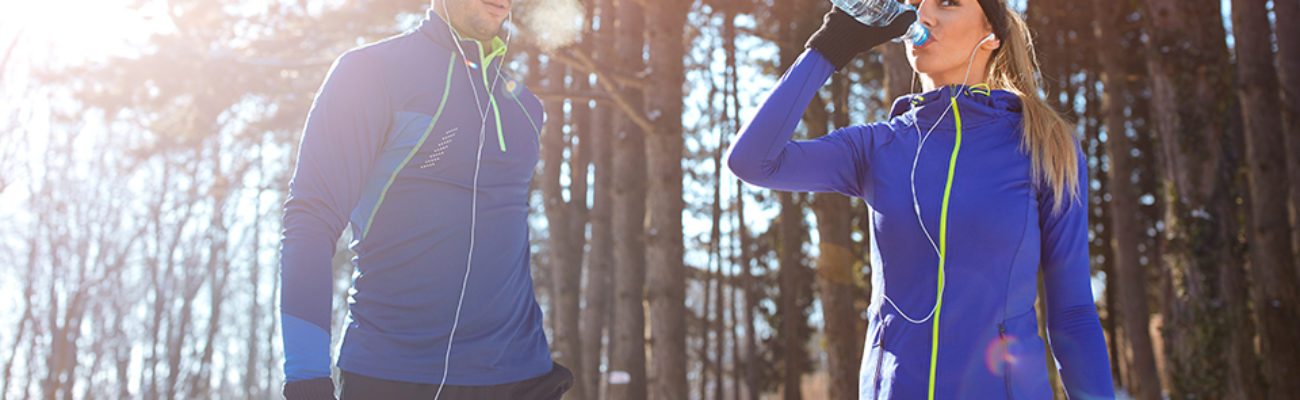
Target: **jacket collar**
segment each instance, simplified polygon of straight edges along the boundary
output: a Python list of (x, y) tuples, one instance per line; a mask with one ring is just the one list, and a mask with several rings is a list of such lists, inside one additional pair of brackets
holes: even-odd
[[(1008, 118), (1020, 119), (1022, 107), (1019, 97), (1015, 94), (1004, 90), (990, 90), (985, 83), (973, 86), (949, 85), (925, 93), (904, 95), (895, 100), (891, 112), (891, 118), (909, 125), (915, 123), (926, 129), (939, 123), (935, 129), (955, 129), (956, 114), (960, 113), (964, 130), (982, 125), (992, 120)], [(949, 109), (950, 99), (956, 95), (956, 110)]]
[[(464, 49), (466, 57), (471, 58), (466, 62), (471, 64), (475, 63), (490, 64), (496, 57), (505, 54), (507, 45), (498, 37), (493, 37), (486, 50), (479, 40), (461, 36), (437, 13), (432, 8), (426, 11), (426, 18), (422, 20), (417, 30), (440, 46), (456, 54), (460, 54), (460, 49), (456, 46), (459, 40), (460, 48)], [(476, 68), (476, 64), (470, 66)], [(473, 58), (477, 55), (477, 59)]]

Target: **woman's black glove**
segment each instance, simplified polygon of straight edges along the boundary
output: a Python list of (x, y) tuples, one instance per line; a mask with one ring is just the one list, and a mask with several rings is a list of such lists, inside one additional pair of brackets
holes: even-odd
[(856, 55), (895, 38), (902, 36), (916, 19), (915, 11), (908, 11), (898, 17), (886, 27), (874, 27), (863, 24), (837, 7), (832, 7), (831, 11), (825, 14), (821, 28), (812, 35), (806, 43), (806, 47), (817, 50), (839, 70), (849, 63)]
[(335, 400), (333, 381), (329, 378), (317, 378), (313, 379), (300, 381), (286, 382), (283, 389), (283, 394), (287, 400)]

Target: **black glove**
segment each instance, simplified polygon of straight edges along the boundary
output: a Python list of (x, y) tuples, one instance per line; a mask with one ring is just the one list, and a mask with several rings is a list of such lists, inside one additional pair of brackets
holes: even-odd
[(307, 380), (287, 382), (284, 384), (283, 394), (287, 400), (335, 400), (333, 381), (329, 378), (317, 378)]
[(874, 27), (863, 24), (836, 6), (831, 11), (825, 14), (821, 28), (812, 35), (806, 43), (806, 47), (817, 50), (839, 70), (849, 63), (856, 55), (895, 38), (902, 36), (916, 19), (916, 13), (910, 10), (899, 16), (890, 24), (884, 27)]

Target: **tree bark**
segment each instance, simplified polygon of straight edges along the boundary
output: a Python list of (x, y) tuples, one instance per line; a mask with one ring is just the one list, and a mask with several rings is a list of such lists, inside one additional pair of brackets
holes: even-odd
[(685, 0), (663, 0), (647, 8), (649, 47), (652, 85), (647, 90), (647, 113), (657, 130), (646, 137), (647, 168), (649, 179), (647, 248), (648, 298), (651, 307), (652, 369), (651, 377), (656, 383), (651, 387), (650, 398), (657, 400), (685, 400), (689, 394), (686, 376), (685, 275), (682, 215), (684, 207), (682, 183), (683, 133), (682, 122), (685, 75), (683, 59), (686, 55), (684, 32), (687, 13), (692, 2)]
[[(1252, 227), (1251, 246), (1250, 290), (1256, 316), (1255, 325), (1259, 335), (1262, 369), (1268, 383), (1270, 398), (1288, 398), (1300, 392), (1300, 344), (1293, 339), (1300, 330), (1300, 297), (1297, 293), (1297, 277), (1291, 245), (1290, 226), (1280, 217), (1287, 215), (1287, 187), (1277, 183), (1288, 181), (1281, 114), (1276, 111), (1279, 100), (1277, 89), (1278, 85), (1265, 0), (1232, 0), (1232, 13), (1237, 58), (1238, 92), (1244, 121), (1249, 177)], [(1293, 24), (1297, 21), (1280, 21), (1279, 25)]]
[(591, 245), (588, 253), (585, 296), (586, 306), (582, 318), (583, 356), (584, 373), (579, 381), (585, 386), (584, 392), (590, 398), (599, 398), (599, 383), (604, 334), (609, 319), (611, 295), (611, 271), (614, 265), (612, 237), (613, 178), (612, 147), (610, 142), (611, 136), (609, 120), (612, 110), (602, 107), (594, 111), (591, 136), (595, 153), (594, 201), (591, 217)]
[[(742, 372), (746, 370), (742, 365), (742, 346), (737, 332), (752, 322), (741, 323), (737, 315), (739, 306), (748, 311), (748, 307), (738, 304), (745, 277), (748, 273), (748, 262), (739, 233), (743, 228), (743, 221), (739, 219), (733, 228), (735, 232), (733, 243), (732, 266), (733, 279), (730, 280), (728, 302), (728, 320), (727, 329), (731, 342), (732, 391), (731, 399), (740, 400), (745, 376)], [(736, 28), (735, 24), (736, 10), (731, 6), (735, 3), (727, 2), (727, 6), (723, 8), (723, 42), (725, 57), (725, 77), (726, 87), (724, 101), (731, 105), (726, 115), (730, 129), (724, 132), (724, 137), (730, 137), (731, 133), (740, 130), (739, 111), (738, 73), (736, 58)], [(742, 191), (736, 190), (735, 211), (739, 217), (742, 213)]]
[(1283, 128), (1283, 135), (1288, 155), (1287, 162), (1289, 198), (1288, 204), (1290, 221), (1292, 232), (1292, 251), (1300, 255), (1300, 23), (1300, 2), (1292, 1), (1273, 1), (1276, 21), (1275, 35), (1277, 47), (1277, 60)]
[(736, 183), (737, 234), (740, 247), (740, 260), (739, 258), (741, 286), (744, 302), (743, 306), (744, 314), (742, 327), (744, 331), (744, 348), (745, 360), (742, 379), (745, 388), (746, 400), (759, 400), (756, 364), (758, 360), (758, 353), (756, 333), (756, 309), (758, 305), (758, 294), (754, 287), (755, 278), (753, 274), (750, 249), (751, 241), (744, 215), (745, 199), (745, 184), (737, 178)]
[(877, 47), (882, 57), (882, 62), (885, 74), (884, 79), (885, 97), (884, 104), (891, 105), (893, 100), (908, 93), (912, 88), (913, 72), (906, 58), (904, 44), (890, 42)]
[(778, 311), (781, 323), (780, 333), (784, 364), (783, 373), (783, 400), (802, 400), (801, 386), (802, 376), (808, 367), (803, 364), (806, 358), (803, 334), (800, 324), (807, 323), (799, 299), (803, 296), (800, 275), (802, 252), (802, 240), (801, 223), (803, 215), (801, 206), (796, 202), (791, 192), (777, 192), (781, 208), (779, 219), (779, 292)]
[[(818, 193), (813, 196), (812, 208), (817, 218), (817, 227), (820, 239), (818, 244), (819, 252), (816, 262), (816, 279), (822, 303), (829, 381), (828, 395), (830, 399), (854, 399), (858, 397), (857, 389), (858, 373), (861, 354), (859, 344), (863, 341), (856, 333), (859, 317), (853, 305), (858, 291), (855, 281), (855, 260), (852, 250), (850, 205), (849, 198), (837, 193)], [(837, 100), (847, 96), (848, 86), (843, 75), (832, 77), (832, 91), (836, 106), (834, 118), (836, 126), (843, 127), (848, 123), (847, 110), (843, 108), (846, 104)], [(828, 122), (829, 115), (824, 108), (820, 109), (813, 107), (808, 112), (810, 116), (806, 123), (811, 136), (821, 136), (829, 133)]]
[[(1105, 127), (1107, 135), (1106, 151), (1109, 161), (1108, 182), (1110, 197), (1109, 221), (1110, 246), (1115, 257), (1112, 263), (1115, 274), (1108, 277), (1108, 283), (1119, 296), (1119, 318), (1113, 315), (1111, 323), (1123, 326), (1124, 338), (1111, 337), (1113, 343), (1122, 342), (1126, 350), (1116, 362), (1125, 366), (1131, 378), (1124, 384), (1135, 398), (1143, 400), (1159, 400), (1161, 395), (1148, 326), (1149, 313), (1147, 308), (1146, 275), (1140, 260), (1138, 245), (1141, 241), (1140, 236), (1144, 230), (1138, 217), (1138, 190), (1132, 179), (1135, 162), (1130, 156), (1130, 151), (1134, 146), (1127, 133), (1124, 116), (1124, 103), (1125, 83), (1121, 55), (1115, 48), (1099, 51), (1105, 89)], [(1093, 10), (1099, 23), (1095, 33), (1100, 43), (1118, 43), (1118, 19), (1130, 12), (1126, 7), (1096, 2)]]
[[(645, 400), (647, 396), (646, 355), (644, 295), (646, 274), (646, 257), (644, 239), (646, 204), (645, 137), (640, 128), (628, 118), (620, 115), (616, 120), (615, 157), (619, 162), (614, 163), (614, 214), (612, 227), (614, 231), (614, 291), (613, 318), (610, 328), (610, 351), (609, 355), (611, 376), (609, 399)], [(624, 71), (636, 71), (644, 68), (642, 49), (644, 42), (644, 12), (639, 2), (619, 0), (618, 6), (616, 44)], [(639, 110), (643, 105), (643, 95), (635, 89), (625, 88), (623, 92), (628, 101)], [(625, 375), (628, 379), (626, 383), (615, 383), (616, 375)]]
[[(553, 275), (551, 280), (555, 307), (551, 311), (554, 328), (552, 355), (556, 362), (566, 366), (577, 376), (582, 376), (581, 339), (579, 331), (579, 296), (581, 292), (581, 253), (575, 253), (573, 249), (578, 239), (570, 225), (579, 217), (570, 202), (585, 201), (585, 195), (580, 195), (570, 186), (570, 201), (566, 202), (563, 196), (564, 188), (561, 183), (562, 165), (564, 161), (564, 151), (569, 148), (569, 138), (565, 133), (563, 127), (572, 121), (565, 117), (565, 98), (554, 98), (545, 103), (545, 113), (549, 116), (541, 138), (541, 156), (543, 165), (540, 185), (543, 195), (549, 230), (548, 254)], [(547, 86), (553, 92), (564, 93), (567, 68), (555, 62), (546, 66)], [(575, 384), (565, 396), (577, 400), (585, 399), (583, 387)], [(575, 151), (570, 158), (571, 163), (576, 157)]]
[(1163, 258), (1168, 274), (1164, 335), (1172, 381), (1171, 398), (1252, 398), (1243, 391), (1263, 386), (1254, 364), (1254, 353), (1241, 327), (1250, 322), (1237, 320), (1247, 315), (1241, 279), (1241, 261), (1234, 252), (1237, 214), (1232, 193), (1232, 176), (1238, 167), (1230, 150), (1236, 144), (1228, 110), (1235, 106), (1228, 97), (1220, 95), (1229, 90), (1227, 55), (1219, 3), (1211, 0), (1184, 1), (1147, 0), (1147, 66), (1150, 72), (1151, 106), (1150, 115), (1159, 136), (1165, 199)]
[[(582, 317), (583, 362), (585, 370), (576, 383), (583, 385), (586, 396), (591, 399), (600, 399), (604, 342), (609, 323), (612, 298), (611, 281), (615, 264), (613, 250), (614, 178), (615, 168), (613, 164), (614, 146), (613, 116), (617, 113), (616, 106), (601, 100), (592, 112), (589, 133), (594, 164), (593, 201), (591, 212), (591, 240), (587, 260), (586, 282), (584, 291), (586, 307)], [(594, 50), (596, 59), (604, 63), (612, 63), (615, 58), (614, 48), (616, 13), (613, 0), (601, 0), (599, 4), (599, 14), (602, 24), (599, 34), (588, 35), (583, 44), (586, 48)]]
[[(714, 382), (714, 399), (722, 399), (722, 378), (724, 341), (722, 324), (724, 311), (722, 290), (724, 282), (721, 277), (725, 262), (722, 256), (721, 236), (722, 202), (721, 198), (722, 178), (722, 151), (727, 148), (726, 139), (727, 135), (722, 134), (710, 158), (713, 166), (713, 189), (712, 204), (710, 212), (711, 224), (708, 249), (709, 253), (708, 279), (703, 286), (705, 293), (701, 317), (702, 322), (700, 355), (701, 375), (698, 398), (705, 399), (709, 388), (708, 382), (711, 374)], [(716, 347), (718, 351), (714, 352), (710, 346), (710, 336), (716, 339)], [(717, 91), (717, 86), (711, 83), (712, 91), (709, 102), (713, 103), (712, 98)], [(714, 305), (712, 316), (709, 310), (710, 304)]]

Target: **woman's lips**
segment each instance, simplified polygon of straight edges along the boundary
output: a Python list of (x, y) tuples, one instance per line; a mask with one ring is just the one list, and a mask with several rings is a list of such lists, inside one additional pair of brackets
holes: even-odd
[(930, 46), (935, 40), (933, 37), (929, 37), (923, 44), (919, 45), (913, 44), (912, 46), (913, 50), (918, 50), (923, 49)]

